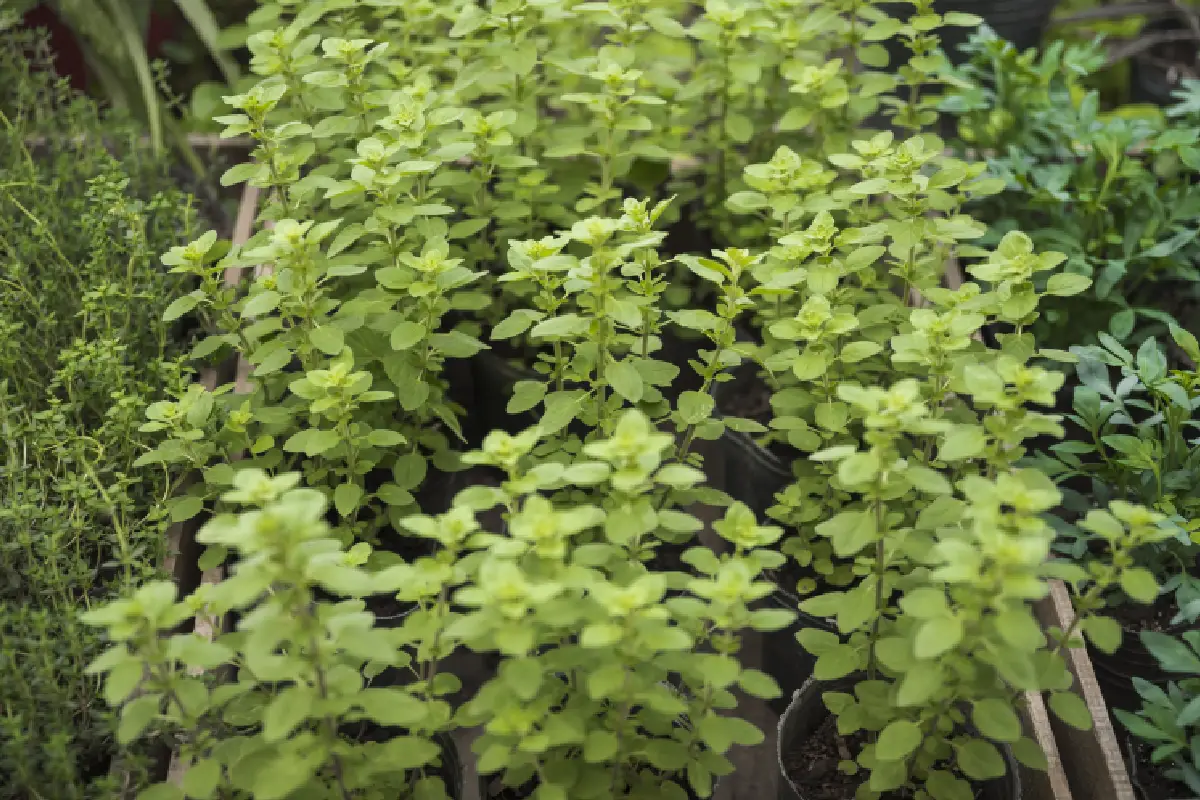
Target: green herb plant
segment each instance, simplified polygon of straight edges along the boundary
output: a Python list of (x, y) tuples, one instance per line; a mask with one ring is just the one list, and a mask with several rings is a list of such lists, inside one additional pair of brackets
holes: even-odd
[[(1197, 579), (1190, 574), (1200, 536), (1200, 504), (1195, 485), (1200, 464), (1197, 375), (1194, 369), (1170, 370), (1166, 354), (1153, 337), (1146, 339), (1134, 355), (1112, 337), (1101, 332), (1101, 346), (1074, 348), (1079, 358), (1076, 369), (1082, 383), (1074, 392), (1074, 414), (1068, 416), (1080, 435), (1050, 447), (1048, 453), (1039, 457), (1039, 467), (1066, 487), (1066, 513), (1076, 516), (1086, 514), (1090, 507), (1117, 499), (1143, 504), (1165, 515), (1173, 535), (1156, 547), (1140, 551), (1138, 561), (1152, 570), (1180, 610), (1199, 600)], [(1173, 341), (1193, 364), (1200, 351), (1192, 334), (1172, 325)], [(1068, 538), (1061, 543), (1074, 558), (1083, 557), (1088, 537)], [(1111, 371), (1117, 368), (1120, 378), (1114, 387)]]
[[(667, 535), (697, 521), (671, 508), (654, 509), (653, 497), (700, 482), (703, 473), (670, 460), (672, 436), (654, 431), (644, 414), (630, 409), (620, 414), (611, 437), (588, 442), (570, 464), (539, 463), (532, 455), (543, 433), (535, 428), (514, 437), (497, 431), (470, 460), (502, 469), (506, 477), (498, 488), (463, 493), (457, 502), (481, 510), (501, 504), (509, 536), (490, 548), (471, 585), (454, 596), (468, 610), (449, 629), (471, 649), (497, 651), (503, 656), (498, 670), (463, 708), (463, 721), (484, 727), (476, 747), (480, 773), (501, 773), (502, 784), (517, 787), (534, 783), (537, 798), (598, 797), (687, 797), (686, 786), (702, 797), (710, 796), (714, 780), (734, 769), (725, 754), (733, 744), (752, 745), (762, 741), (762, 732), (736, 715), (735, 685), (753, 696), (768, 698), (780, 694), (774, 680), (760, 671), (743, 668), (736, 657), (744, 629), (777, 630), (794, 616), (784, 609), (751, 609), (754, 603), (773, 590), (761, 571), (781, 558), (769, 548), (783, 532), (777, 527), (760, 526), (746, 507), (735, 503), (713, 527), (731, 547), (720, 557), (706, 546), (690, 546), (681, 557), (696, 570), (673, 592), (667, 575), (637, 558), (645, 540)], [(565, 487), (600, 497), (600, 503), (559, 504), (539, 493)]]
[(1164, 670), (1180, 674), (1164, 688), (1135, 676), (1134, 683), (1143, 705), (1134, 712), (1116, 708), (1114, 715), (1133, 736), (1151, 750), (1149, 759), (1153, 765), (1165, 765), (1164, 775), (1193, 792), (1200, 792), (1200, 759), (1196, 758), (1197, 717), (1200, 668), (1200, 642), (1195, 631), (1184, 633), (1181, 639), (1159, 632), (1148, 631), (1140, 633), (1142, 642), (1155, 657)]
[[(731, 746), (760, 736), (737, 717), (732, 685), (768, 698), (778, 687), (736, 661), (742, 630), (778, 630), (792, 618), (788, 609), (753, 610), (789, 558), (828, 579), (804, 610), (836, 617), (843, 636), (803, 633), (822, 680), (861, 675), (861, 694), (827, 698), (847, 734), (866, 729), (864, 797), (903, 787), (954, 800), (1007, 769), (997, 743), (1036, 767), (1040, 755), (1010, 716), (1021, 690), (1051, 690), (1053, 708), (1071, 724), (1088, 724), (1056, 652), (1077, 634), (1046, 644), (1030, 613), (1051, 574), (1071, 578), (1082, 598), (1121, 582), (1124, 555), (1147, 523), (1115, 541), (1112, 569), (1091, 574), (1045, 564), (1053, 534), (1041, 516), (1059, 497), (1051, 482), (1019, 466), (1031, 438), (1062, 433), (1056, 419), (1033, 408), (1050, 405), (1063, 377), (1045, 362), (1072, 358), (1034, 340), (1043, 297), (1080, 295), (1092, 284), (1017, 230), (979, 247), (987, 228), (966, 210), (1005, 187), (981, 166), (950, 155), (929, 128), (947, 73), (935, 29), (976, 22), (915, 0), (907, 23), (887, 19), (875, 3), (613, 1), (608, 3), (367, 4), (264, 2), (247, 23), (257, 85), (227, 99), (226, 134), (255, 140), (254, 156), (223, 179), (258, 186), (266, 197), (254, 236), (238, 249), (204, 236), (163, 259), (197, 287), (168, 308), (166, 318), (196, 317), (205, 328), (191, 355), (202, 362), (236, 354), (249, 366), (249, 394), (196, 388), (148, 413), (161, 443), (141, 461), (203, 471), (203, 479), (170, 506), (179, 519), (247, 500), (250, 486), (277, 485), (263, 510), (209, 526), (207, 564), (230, 559), (233, 577), (180, 606), (165, 588), (151, 589), (157, 611), (118, 605), (92, 618), (124, 641), (97, 668), (116, 675), (130, 735), (170, 728), (211, 785), (265, 799), (304, 789), (345, 799), (369, 794), (368, 776), (391, 768), (401, 792), (423, 793), (436, 735), (458, 724), (483, 725), (478, 767), (541, 798), (709, 795)], [(732, 428), (791, 449), (796, 479), (772, 511), (786, 532), (704, 482), (702, 445)], [(412, 669), (413, 719), (394, 718), (427, 758), (388, 768), (342, 726), (362, 720), (373, 661)], [(497, 355), (521, 372), (505, 405), (536, 424), (478, 432), (457, 378), (468, 361)], [(239, 631), (219, 638), (209, 666), (232, 665), (239, 678), (204, 684), (168, 629), (205, 604), (242, 612)], [(436, 665), (456, 647), (502, 656), (499, 670), (450, 717), (440, 703), (453, 682)], [(745, 420), (717, 406), (721, 388), (748, 361), (770, 395), (770, 417)], [(389, 634), (357, 599), (392, 594), (418, 608)], [(468, 466), (503, 476), (448, 498), (436, 495), (447, 474)], [(714, 528), (724, 551), (700, 545), (692, 503), (729, 506)], [(257, 759), (243, 771), (220, 727), (245, 722)], [(912, 56), (887, 74), (882, 42), (900, 39)], [(960, 258), (975, 281), (943, 288), (947, 260)], [(223, 287), (225, 269), (258, 267), (240, 287)], [(700, 343), (689, 359), (668, 356), (672, 339)], [(1011, 330), (989, 348), (979, 333), (997, 323)], [(934, 684), (942, 655), (961, 668)], [(485, 513), (502, 527), (484, 534), (475, 515)], [(176, 681), (185, 681), (194, 701), (169, 695)]]
[(1045, 345), (1063, 348), (1095, 341), (1078, 341), (1074, 331), (1105, 331), (1127, 346), (1138, 346), (1146, 336), (1164, 332), (1168, 324), (1190, 324), (1195, 297), (1195, 210), (1200, 199), (1191, 177), (1200, 163), (1199, 132), (1183, 101), (1163, 119), (1101, 113), (1098, 92), (1084, 90), (1082, 84), (1104, 61), (1096, 45), (1054, 45), (1040, 55), (1033, 51), (1022, 54), (990, 32), (980, 31), (965, 45), (969, 58), (954, 75), (959, 88), (946, 96), (941, 107), (959, 120), (959, 147), (988, 153), (992, 171), (1005, 182), (1005, 190), (978, 202), (970, 210), (999, 236), (1013, 227), (1027, 232), (1038, 245), (1067, 254), (1066, 271), (1093, 278), (1092, 291), (1048, 304), (1035, 331)]
[[(445, 591), (464, 578), (453, 557), (470, 547), (471, 529), (459, 520), (435, 529), (417, 526), (420, 532), (439, 542), (449, 558), (429, 558), (376, 571), (363, 569), (370, 547), (362, 543), (348, 548), (337, 539), (323, 516), (328, 499), (317, 489), (297, 488), (299, 473), (270, 476), (254, 468), (239, 471), (224, 501), (248, 510), (214, 517), (197, 535), (201, 542), (226, 547), (241, 556), (234, 574), (181, 600), (171, 581), (150, 581), (129, 596), (87, 613), (85, 622), (105, 629), (112, 644), (89, 668), (104, 677), (105, 700), (120, 707), (119, 740), (128, 744), (142, 736), (169, 737), (187, 769), (181, 787), (168, 782), (151, 785), (139, 796), (169, 798), (225, 796), (268, 800), (306, 793), (339, 798), (444, 798), (447, 790), (438, 766), (444, 754), (437, 734), (448, 729), (452, 709), (443, 697), (459, 688), (454, 676), (436, 669), (445, 648), (439, 638), (448, 616)], [(396, 629), (378, 626), (361, 597), (387, 592), (415, 597), (419, 610)], [(177, 627), (191, 617), (239, 612), (238, 630), (209, 639)], [(213, 684), (204, 674), (225, 669), (233, 679)], [(403, 671), (406, 681), (388, 680), (389, 672)], [(318, 599), (318, 590), (335, 594), (337, 599)]]
[(0, 375), (0, 648), (0, 666), (6, 678), (0, 692), (0, 771), (5, 775), (0, 798), (25, 798), (54, 787), (55, 796), (73, 800), (110, 797), (122, 783), (141, 777), (146, 752), (119, 750), (112, 741), (112, 722), (95, 683), (83, 670), (104, 645), (97, 634), (79, 623), (78, 612), (155, 578), (165, 559), (169, 513), (163, 500), (181, 483), (181, 473), (139, 468), (137, 461), (150, 442), (138, 430), (150, 405), (182, 391), (191, 377), (179, 361), (178, 330), (161, 320), (164, 308), (181, 286), (156, 266), (157, 253), (193, 235), (197, 216), (189, 198), (173, 187), (165, 162), (136, 144), (137, 130), (109, 116), (53, 79), (47, 42), (39, 35), (9, 31), (0, 35), (0, 158), (4, 175), (0, 185)]

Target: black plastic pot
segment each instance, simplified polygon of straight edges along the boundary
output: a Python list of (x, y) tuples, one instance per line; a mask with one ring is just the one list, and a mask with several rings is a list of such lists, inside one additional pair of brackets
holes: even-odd
[[(1186, 66), (1194, 65), (1197, 45), (1190, 41), (1178, 41), (1161, 44), (1131, 58), (1130, 63), (1130, 101), (1134, 103), (1145, 103), (1168, 107), (1175, 103), (1172, 92), (1179, 88), (1181, 79), (1188, 76), (1186, 71), (1172, 68), (1175, 63), (1186, 60)], [(1143, 35), (1173, 32), (1187, 32), (1188, 27), (1177, 17), (1166, 17), (1148, 22), (1143, 28)]]
[[(1022, 51), (1040, 44), (1059, 0), (935, 0), (934, 8), (938, 13), (961, 12), (977, 15), (1003, 39), (1011, 43)], [(952, 62), (959, 63), (964, 59), (958, 48), (967, 41), (974, 28), (947, 26), (937, 30), (943, 49)], [(893, 17), (906, 20), (912, 13), (912, 5), (888, 4), (882, 8)], [(907, 51), (901, 42), (894, 41), (887, 44), (893, 66), (907, 58)]]
[[(767, 509), (774, 504), (776, 494), (785, 488), (794, 478), (790, 463), (755, 441), (751, 435), (727, 429), (722, 435), (719, 444), (720, 456), (724, 463), (724, 486), (719, 487), (736, 500), (745, 504), (760, 518), (764, 517)], [(758, 380), (751, 365), (745, 364), (732, 370), (733, 380), (714, 384), (713, 391), (716, 415), (728, 415), (739, 392), (757, 391), (755, 384)]]
[(541, 376), (529, 370), (522, 370), (494, 352), (484, 351), (471, 358), (472, 381), (475, 394), (473, 405), (468, 416), (471, 420), (471, 432), (467, 438), (474, 443), (492, 430), (502, 430), (515, 434), (536, 425), (537, 416), (530, 411), (513, 414), (508, 413), (507, 406), (516, 383), (523, 380), (540, 380)]
[[(940, 13), (955, 11), (977, 15), (1003, 39), (1010, 42), (1022, 51), (1040, 44), (1054, 10), (1058, 4), (1058, 0), (935, 0), (933, 8)], [(958, 47), (966, 41), (972, 29), (963, 27), (944, 28), (939, 31), (943, 47), (952, 58), (957, 58)]]
[(785, 628), (778, 631), (762, 634), (762, 670), (775, 679), (781, 690), (781, 697), (767, 703), (775, 714), (783, 714), (793, 697), (811, 678), (815, 665), (816, 658), (802, 647), (797, 639), (798, 632), (811, 628), (837, 633), (836, 624), (831, 620), (816, 617), (797, 610), (801, 599), (781, 587), (776, 592), (763, 600), (762, 605), (768, 608), (785, 608), (798, 614), (796, 620)]
[[(1158, 661), (1143, 644), (1138, 632), (1125, 629), (1123, 635), (1121, 647), (1113, 654), (1106, 654), (1089, 645), (1088, 652), (1105, 701), (1110, 707), (1131, 711), (1141, 708), (1142, 702), (1133, 685), (1133, 678), (1140, 678), (1165, 689), (1169, 681), (1180, 679), (1180, 674), (1166, 671), (1161, 668)], [(1166, 628), (1163, 632), (1175, 637), (1195, 628), (1195, 624), (1182, 624)]]
[(724, 474), (725, 486), (721, 488), (735, 500), (743, 502), (761, 519), (768, 508), (775, 504), (775, 495), (793, 481), (793, 474), (788, 464), (765, 448), (759, 445), (748, 434), (727, 430), (723, 434), (720, 442), (721, 456), (724, 461)]
[[(785, 767), (785, 755), (791, 752), (798, 742), (815, 734), (831, 713), (826, 707), (822, 699), (824, 693), (833, 691), (849, 693), (862, 676), (851, 676), (835, 681), (823, 682), (810, 678), (795, 694), (791, 702), (779, 720), (777, 742), (777, 762), (785, 785), (790, 788), (794, 796), (800, 800), (808, 800), (807, 796), (794, 784)], [(1000, 747), (1007, 766), (1006, 775), (1002, 778), (987, 782), (980, 789), (976, 796), (977, 800), (1020, 800), (1022, 792), (1018, 767), (1009, 747)]]

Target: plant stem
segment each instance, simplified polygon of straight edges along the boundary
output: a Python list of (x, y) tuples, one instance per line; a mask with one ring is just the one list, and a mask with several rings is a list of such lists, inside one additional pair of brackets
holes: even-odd
[(876, 581), (875, 592), (875, 612), (870, 632), (868, 672), (870, 681), (876, 678), (878, 665), (876, 648), (878, 643), (880, 624), (884, 611), (884, 587), (886, 572), (886, 558), (884, 509), (881, 497), (881, 480), (876, 479), (874, 510), (877, 542), (876, 543), (874, 571)]

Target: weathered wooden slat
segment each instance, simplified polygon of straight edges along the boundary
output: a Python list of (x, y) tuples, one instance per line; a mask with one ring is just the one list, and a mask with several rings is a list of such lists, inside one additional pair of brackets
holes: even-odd
[[(1050, 721), (1059, 750), (1065, 774), (1075, 795), (1083, 800), (1136, 800), (1117, 737), (1086, 648), (1067, 649), (1067, 665), (1075, 679), (1075, 688), (1081, 695), (1093, 717), (1093, 727), (1087, 731), (1078, 730), (1052, 717)], [(1037, 612), (1044, 627), (1068, 630), (1075, 617), (1069, 593), (1061, 581), (1052, 581), (1050, 596), (1038, 604)]]

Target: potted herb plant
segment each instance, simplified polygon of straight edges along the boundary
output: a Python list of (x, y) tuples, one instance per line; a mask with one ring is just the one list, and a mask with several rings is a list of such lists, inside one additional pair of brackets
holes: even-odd
[(0, 467), (0, 528), (7, 543), (0, 571), (0, 667), (7, 677), (0, 695), (6, 714), (0, 744), (1, 797), (16, 797), (53, 788), (64, 797), (106, 794), (156, 768), (158, 752), (116, 747), (112, 737), (112, 716), (85, 665), (103, 649), (103, 639), (78, 621), (79, 610), (129, 592), (166, 564), (169, 506), (162, 501), (184, 481), (182, 471), (142, 467), (137, 461), (154, 438), (138, 432), (149, 407), (185, 391), (191, 377), (181, 359), (188, 330), (162, 319), (166, 307), (187, 288), (157, 265), (159, 253), (195, 235), (203, 222), (195, 201), (174, 182), (170, 163), (138, 143), (138, 131), (57, 80), (49, 66), (49, 47), (43, 34), (5, 27), (0, 33), (0, 159), (6, 176), (0, 197), (4, 265), (0, 279), (0, 420), (4, 441)]
[[(241, 555), (234, 573), (217, 585), (206, 585), (181, 601), (171, 581), (151, 581), (129, 596), (89, 612), (84, 620), (107, 631), (112, 644), (88, 669), (104, 676), (106, 701), (120, 706), (119, 740), (126, 744), (143, 736), (177, 736), (187, 769), (180, 788), (164, 781), (147, 790), (162, 797), (235, 792), (257, 800), (320, 791), (348, 798), (457, 797), (462, 774), (441, 767), (457, 763), (451, 740), (437, 735), (449, 729), (451, 709), (443, 697), (458, 688), (454, 675), (437, 671), (440, 632), (448, 614), (444, 590), (418, 622), (398, 630), (375, 626), (360, 597), (385, 592), (413, 593), (414, 574), (430, 575), (425, 563), (404, 564), (369, 572), (362, 567), (370, 549), (360, 544), (348, 550), (333, 537), (323, 515), (327, 500), (317, 489), (296, 488), (301, 476), (293, 473), (271, 477), (257, 469), (240, 470), (224, 500), (251, 510), (214, 517), (198, 535), (203, 543), (224, 546)], [(179, 631), (180, 623), (197, 614), (239, 612), (239, 629), (208, 640), (189, 630)], [(414, 522), (419, 532), (441, 540), (451, 554), (471, 533), (471, 526), (451, 525), (435, 531)], [(388, 666), (412, 672), (411, 679), (396, 685), (375, 680)], [(230, 679), (212, 684), (200, 675), (222, 670)], [(337, 594), (337, 600), (317, 600), (317, 587)], [(450, 586), (457, 576), (452, 570), (438, 576)]]
[[(1163, 586), (1163, 595), (1145, 610), (1123, 604), (1121, 594), (1112, 597), (1114, 616), (1121, 620), (1125, 633), (1121, 649), (1114, 654), (1094, 653), (1092, 658), (1109, 703), (1126, 710), (1138, 704), (1133, 678), (1164, 685), (1169, 676), (1158, 668), (1158, 659), (1139, 645), (1140, 630), (1164, 630), (1177, 635), (1191, 626), (1182, 610), (1194, 608), (1197, 601), (1195, 472), (1200, 462), (1200, 450), (1196, 445), (1196, 399), (1194, 371), (1168, 369), (1167, 357), (1153, 337), (1146, 340), (1135, 355), (1102, 332), (1103, 347), (1080, 348), (1077, 369), (1083, 385), (1076, 389), (1072, 421), (1082, 433), (1078, 440), (1055, 445), (1041, 462), (1043, 469), (1066, 487), (1066, 515), (1081, 516), (1094, 504), (1117, 498), (1143, 503), (1165, 515), (1170, 536), (1135, 554), (1136, 562), (1152, 571)], [(1072, 536), (1070, 527), (1062, 545), (1076, 558), (1088, 557), (1090, 539), (1086, 536)], [(1188, 359), (1198, 352), (1193, 336), (1180, 328), (1172, 328), (1173, 338)], [(1110, 374), (1115, 367), (1122, 378), (1114, 388)]]

